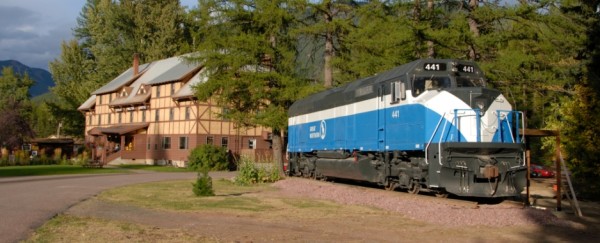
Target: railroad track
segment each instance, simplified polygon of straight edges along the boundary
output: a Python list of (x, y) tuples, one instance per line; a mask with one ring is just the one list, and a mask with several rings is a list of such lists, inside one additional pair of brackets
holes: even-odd
[(508, 199), (499, 201), (499, 199), (473, 198), (463, 197), (465, 198), (441, 198), (425, 193), (413, 194), (403, 191), (387, 191), (380, 187), (370, 184), (345, 180), (331, 180), (323, 181), (299, 177), (289, 177), (294, 179), (307, 180), (313, 181), (319, 183), (332, 183), (338, 186), (352, 187), (353, 188), (363, 190), (371, 190), (383, 193), (388, 193), (399, 198), (414, 199), (438, 203), (441, 204), (448, 205), (454, 208), (477, 209), (481, 206), (492, 205), (503, 208), (524, 208), (525, 206), (524, 202), (520, 201), (516, 201)]

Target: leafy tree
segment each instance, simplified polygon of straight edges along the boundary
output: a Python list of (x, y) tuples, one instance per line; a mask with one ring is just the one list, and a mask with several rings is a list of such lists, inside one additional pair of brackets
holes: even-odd
[(563, 5), (562, 14), (569, 15), (576, 15), (586, 20), (587, 30), (585, 48), (579, 57), (582, 60), (587, 61), (583, 73), (569, 95), (565, 95), (552, 106), (557, 115), (548, 116), (547, 122), (553, 127), (561, 130), (561, 140), (563, 144), (563, 154), (572, 173), (572, 177), (576, 185), (575, 190), (582, 196), (586, 198), (600, 199), (600, 183), (597, 179), (600, 175), (600, 152), (595, 145), (599, 143), (600, 133), (600, 115), (599, 111), (600, 103), (600, 60), (600, 18), (596, 13), (600, 1), (581, 1), (585, 5), (580, 5), (576, 2)]
[(197, 48), (200, 55), (196, 60), (202, 62), (212, 75), (207, 82), (197, 86), (195, 90), (197, 97), (201, 100), (212, 100), (220, 106), (229, 108), (229, 112), (221, 115), (231, 120), (240, 126), (261, 126), (271, 128), (273, 132), (272, 146), (275, 160), (282, 163), (283, 143), (280, 135), (287, 127), (287, 107), (300, 96), (308, 92), (302, 90), (305, 84), (295, 73), (297, 40), (292, 30), (297, 23), (295, 17), (296, 9), (282, 0), (273, 1), (267, 0), (239, 1), (201, 0), (196, 14), (199, 28), (195, 38), (201, 40)]
[(57, 100), (47, 102), (48, 107), (57, 120), (62, 121), (64, 133), (77, 136), (82, 136), (85, 125), (85, 119), (77, 109), (83, 103), (89, 98), (91, 92), (103, 85), (106, 80), (99, 79), (96, 72), (97, 66), (96, 62), (86, 49), (75, 40), (61, 43), (61, 53), (59, 58), (51, 62), (49, 66), (56, 84), (51, 90), (56, 96)]
[(355, 18), (353, 26), (344, 38), (344, 41), (339, 43), (338, 55), (334, 61), (335, 67), (340, 70), (336, 79), (343, 83), (349, 82), (357, 79), (370, 76), (382, 71), (413, 61), (416, 57), (418, 47), (417, 43), (419, 42), (416, 28), (414, 28), (414, 20), (409, 16), (414, 6), (406, 3), (388, 3), (377, 1), (371, 1), (370, 3), (360, 6), (355, 13)]
[(33, 103), (33, 110), (32, 117), (30, 123), (37, 137), (47, 137), (51, 135), (56, 133), (58, 123), (55, 119), (49, 107), (45, 101), (40, 103)]
[(187, 21), (184, 8), (180, 6), (179, 1), (161, 0), (121, 0), (117, 1), (105, 0), (88, 0), (82, 10), (78, 19), (78, 26), (73, 30), (77, 39), (62, 43), (61, 56), (50, 63), (50, 68), (57, 85), (52, 90), (58, 97), (58, 101), (49, 103), (50, 108), (57, 119), (63, 121), (65, 133), (77, 136), (82, 136), (85, 125), (85, 119), (76, 109), (89, 98), (91, 92), (97, 89), (131, 66), (133, 53), (138, 53), (142, 62), (147, 62), (170, 57), (182, 53), (180, 47), (190, 46), (184, 36)]
[(29, 124), (32, 108), (28, 92), (29, 88), (33, 85), (33, 81), (26, 74), (22, 76), (15, 74), (13, 69), (9, 67), (2, 68), (2, 74), (0, 77), (0, 93), (3, 94), (0, 98), (0, 123), (0, 147), (4, 148), (15, 149), (20, 147), (24, 141), (33, 137), (34, 133)]
[(313, 47), (311, 55), (315, 55), (322, 52), (323, 67), (322, 70), (324, 87), (328, 88), (334, 86), (334, 68), (333, 61), (336, 55), (336, 48), (344, 39), (351, 27), (357, 5), (356, 1), (349, 1), (345, 0), (341, 1), (329, 0), (317, 1), (302, 0), (294, 2), (299, 11), (306, 14), (301, 15), (299, 20), (302, 24), (295, 31), (301, 34), (307, 40), (303, 43)]

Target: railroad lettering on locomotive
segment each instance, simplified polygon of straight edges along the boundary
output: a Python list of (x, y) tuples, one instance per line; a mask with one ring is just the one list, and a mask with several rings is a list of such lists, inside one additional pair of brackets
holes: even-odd
[(364, 78), (333, 89), (314, 94), (296, 102), (289, 108), (288, 129), (288, 151), (289, 165), (286, 172), (290, 175), (317, 178), (340, 178), (372, 182), (390, 189), (403, 189), (413, 193), (428, 191), (440, 196), (451, 194), (462, 196), (489, 197), (507, 197), (518, 196), (526, 185), (526, 169), (524, 157), (523, 138), (519, 132), (523, 127), (522, 113), (514, 110), (504, 96), (497, 90), (486, 87), (484, 75), (475, 62), (448, 59), (420, 59), (368, 78)]

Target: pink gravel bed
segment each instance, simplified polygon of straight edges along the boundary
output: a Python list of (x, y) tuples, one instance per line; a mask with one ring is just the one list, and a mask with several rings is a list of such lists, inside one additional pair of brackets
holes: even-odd
[(494, 226), (544, 225), (570, 226), (572, 222), (558, 218), (550, 211), (531, 208), (521, 208), (504, 204), (488, 205), (481, 205), (477, 208), (462, 207), (434, 197), (410, 195), (404, 192), (391, 192), (370, 188), (364, 188), (334, 183), (295, 178), (290, 178), (276, 182), (273, 186), (280, 189), (283, 194), (291, 196), (307, 197), (317, 199), (331, 200), (340, 204), (368, 206), (399, 213), (412, 219), (437, 224), (452, 226), (471, 226), (475, 225)]

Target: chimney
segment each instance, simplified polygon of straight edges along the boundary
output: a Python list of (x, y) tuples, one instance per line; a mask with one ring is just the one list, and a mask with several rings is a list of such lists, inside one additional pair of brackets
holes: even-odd
[(136, 76), (139, 74), (139, 54), (137, 53), (136, 52), (133, 56), (133, 75)]

